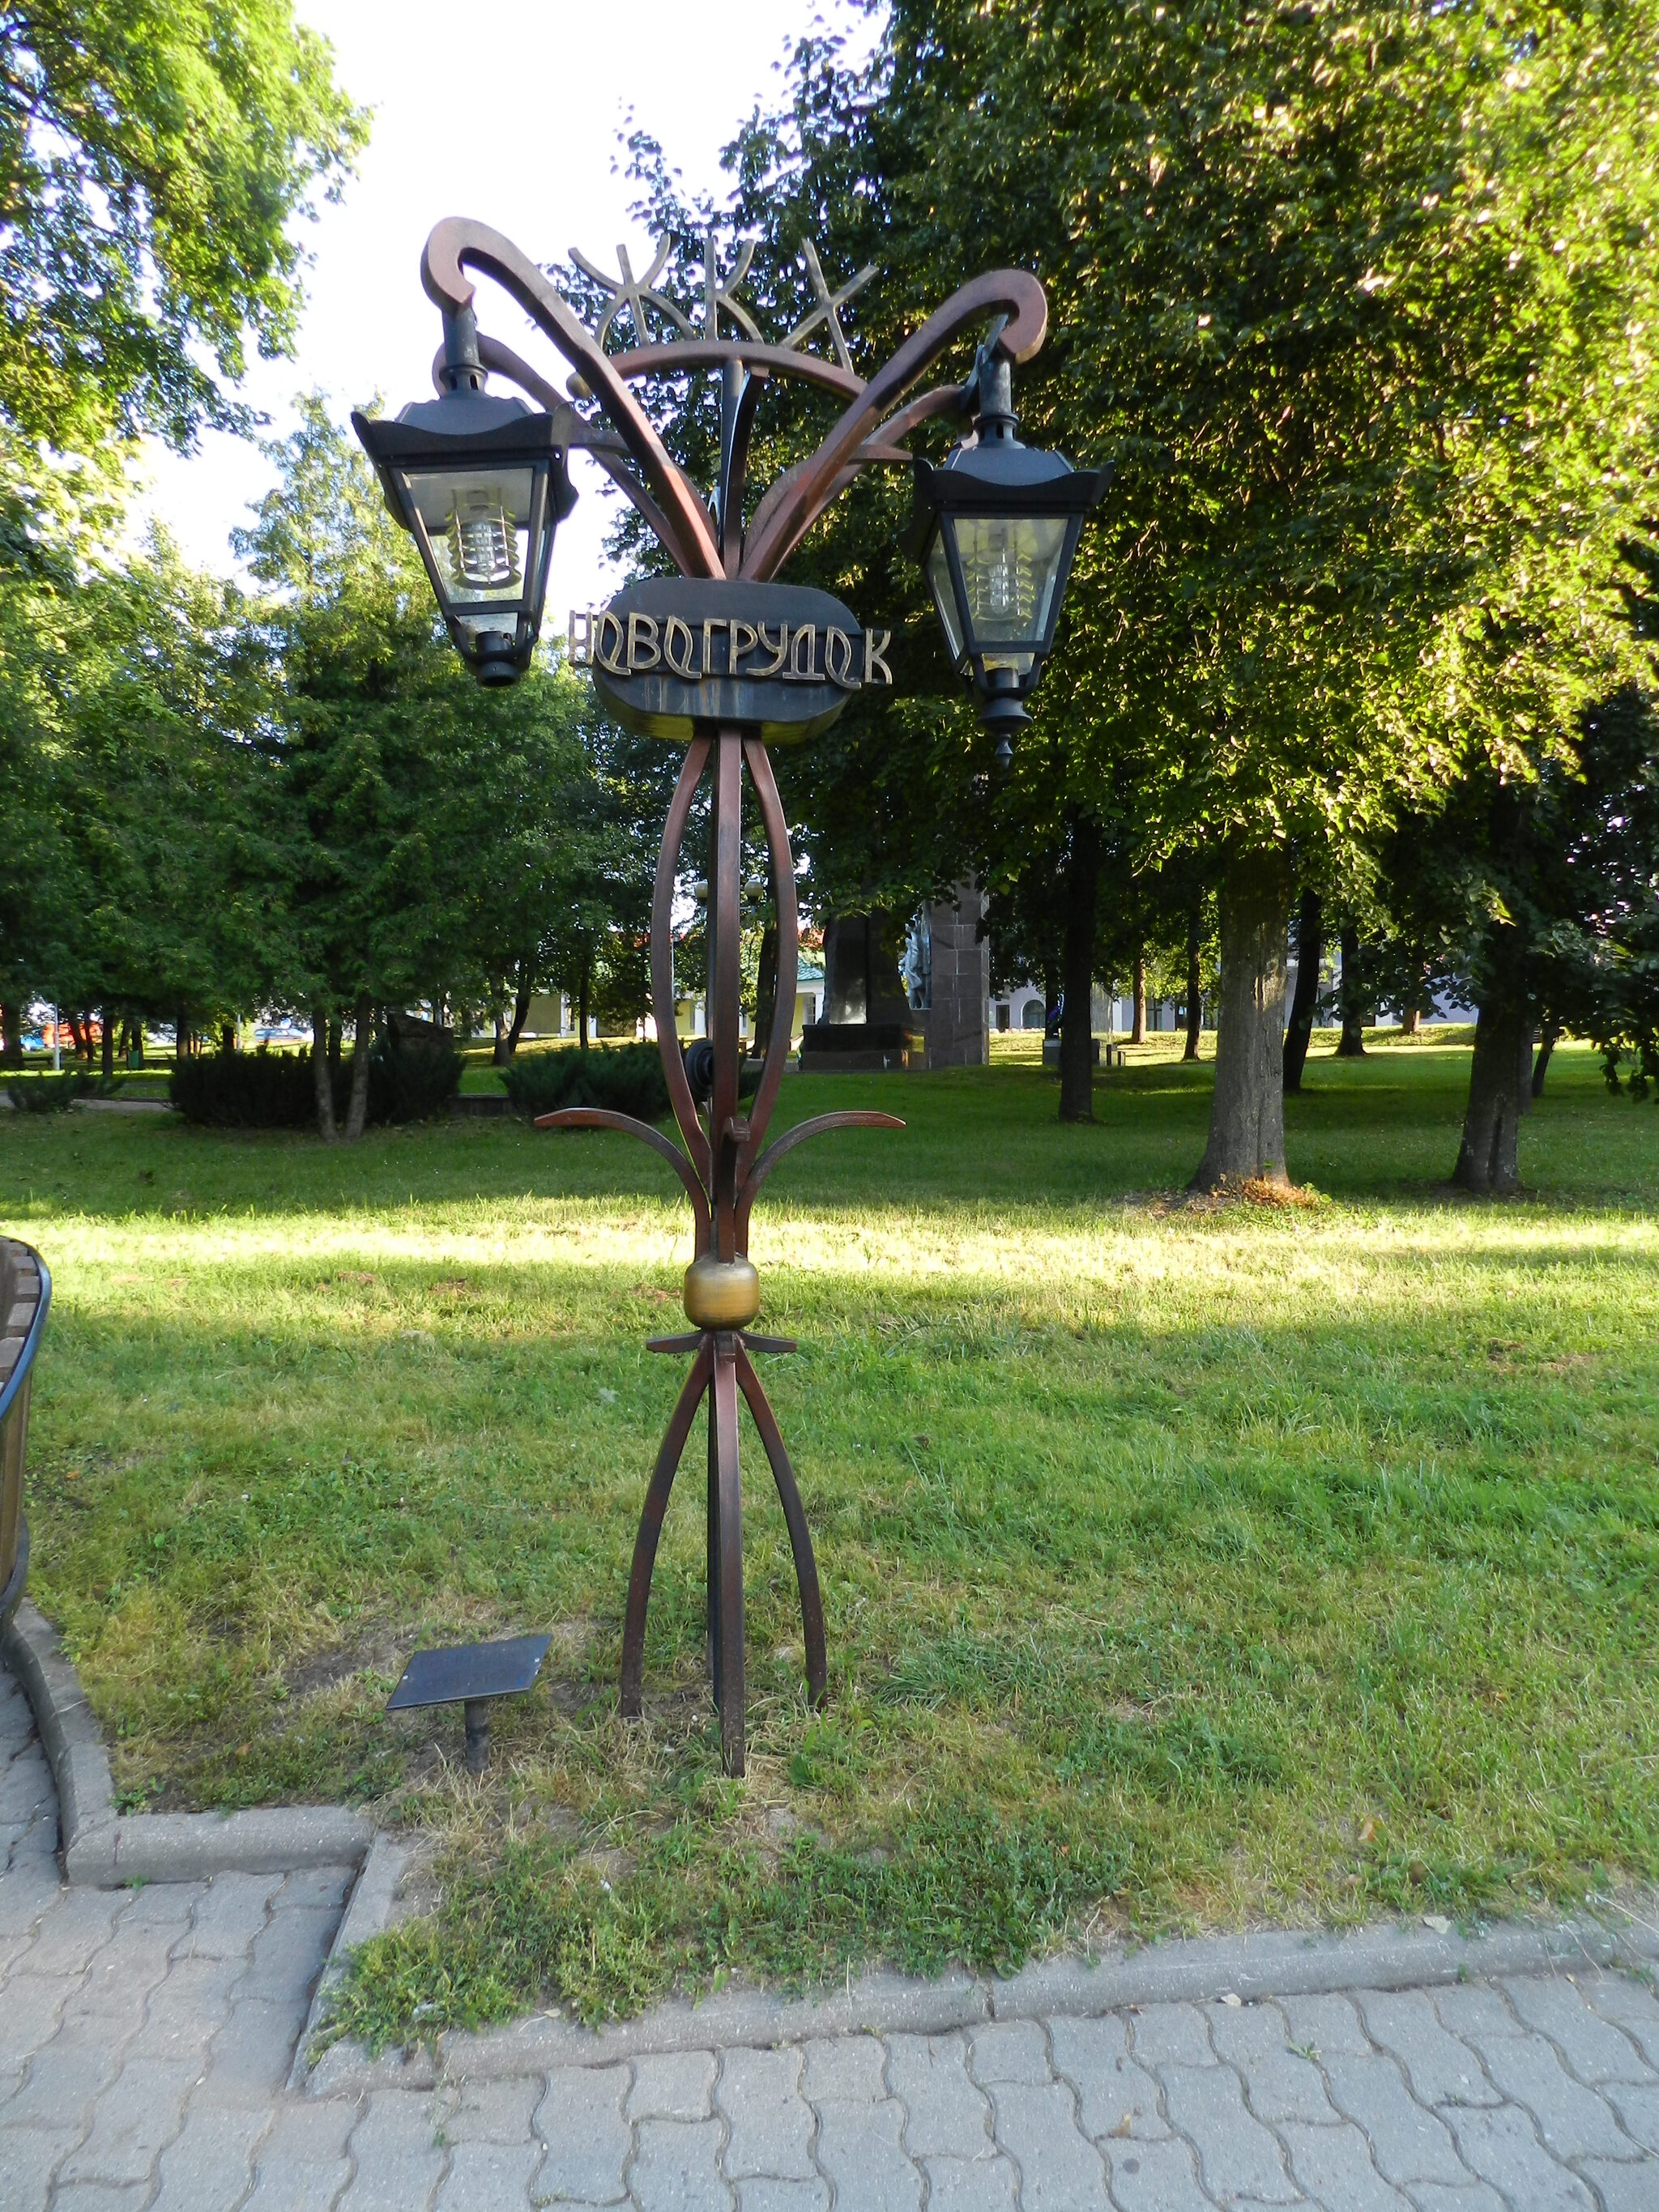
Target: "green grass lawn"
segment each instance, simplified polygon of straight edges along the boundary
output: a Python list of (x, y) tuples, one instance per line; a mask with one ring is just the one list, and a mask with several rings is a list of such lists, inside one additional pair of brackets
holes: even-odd
[[(1465, 1049), (1396, 1045), (1357, 1065), (1316, 1055), (1288, 1113), (1291, 1173), (1324, 1195), (1316, 1207), (1188, 1206), (1174, 1194), (1202, 1150), (1210, 1069), (1182, 1067), (1168, 1038), (1097, 1085), (1096, 1126), (1062, 1129), (1031, 1042), (1001, 1042), (989, 1072), (788, 1080), (781, 1120), (859, 1102), (903, 1112), (906, 1133), (848, 1133), (802, 1149), (769, 1184), (755, 1225), (767, 1327), (804, 1343), (767, 1370), (817, 1542), (831, 1643), (830, 1710), (807, 1711), (785, 1530), (757, 1445), (745, 1427), (751, 1770), (723, 1778), (704, 1681), (700, 1440), (672, 1502), (651, 1610), (645, 1722), (614, 1717), (621, 1620), (636, 1511), (684, 1364), (645, 1353), (644, 1336), (675, 1327), (690, 1219), (666, 1170), (629, 1141), (482, 1120), (374, 1135), (355, 1148), (193, 1132), (167, 1119), (86, 1114), (0, 1121), (0, 1222), (40, 1245), (56, 1279), (31, 1441), (32, 1594), (63, 1626), (135, 1807), (363, 1797), (437, 1838), (442, 1908), (371, 1951), (347, 2014), (374, 2034), (501, 2015), (553, 1990), (590, 2016), (737, 1969), (799, 1982), (865, 1958), (998, 1964), (1115, 1929), (1350, 1918), (1390, 1906), (1476, 1914), (1658, 1877), (1659, 1113), (1607, 1095), (1589, 1052), (1563, 1048), (1522, 1139), (1528, 1198), (1483, 1205), (1447, 1196), (1469, 1064)], [(414, 1645), (541, 1626), (556, 1637), (541, 1686), (497, 1719), (495, 1764), (478, 1786), (459, 1769), (458, 1713), (383, 1718), (384, 1697)]]

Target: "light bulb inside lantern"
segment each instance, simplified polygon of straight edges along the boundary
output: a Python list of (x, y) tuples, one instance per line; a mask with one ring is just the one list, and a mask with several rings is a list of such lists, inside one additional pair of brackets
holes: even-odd
[(501, 488), (487, 487), (455, 495), (447, 532), (450, 559), (457, 581), (475, 591), (492, 591), (516, 587), (520, 580), (518, 538), (510, 503)]

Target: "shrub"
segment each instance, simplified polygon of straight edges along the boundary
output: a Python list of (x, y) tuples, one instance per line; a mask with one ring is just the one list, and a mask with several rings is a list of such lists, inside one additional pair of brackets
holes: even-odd
[(66, 1111), (77, 1097), (97, 1088), (92, 1078), (79, 1070), (68, 1070), (56, 1075), (43, 1075), (7, 1086), (13, 1107), (21, 1111), (40, 1114)]
[(173, 1072), (169, 1091), (172, 1101), (186, 1119), (209, 1126), (251, 1128), (305, 1127), (314, 1124), (316, 1111), (310, 1053), (274, 1053), (264, 1046), (252, 1053), (219, 1054), (179, 1060)]
[[(221, 1054), (179, 1061), (170, 1083), (172, 1101), (186, 1119), (210, 1126), (250, 1128), (307, 1128), (315, 1125), (316, 1109), (311, 1053), (275, 1053), (264, 1047), (252, 1053)], [(380, 1041), (370, 1053), (368, 1120), (372, 1124), (414, 1121), (441, 1115), (458, 1089), (463, 1064), (459, 1054), (445, 1047), (391, 1045)], [(352, 1063), (348, 1054), (333, 1075), (336, 1115), (343, 1121), (349, 1107)]]
[(646, 1042), (612, 1048), (561, 1048), (514, 1060), (502, 1073), (508, 1095), (515, 1109), (533, 1117), (565, 1107), (592, 1106), (623, 1112), (647, 1121), (656, 1121), (670, 1110), (667, 1087), (657, 1048)]
[[(422, 1042), (400, 1044), (377, 1042), (370, 1060), (368, 1116), (370, 1122), (404, 1123), (441, 1117), (458, 1091), (464, 1065), (460, 1054), (448, 1046)], [(343, 1063), (343, 1091), (337, 1078), (337, 1111), (343, 1112), (349, 1099), (349, 1066)]]

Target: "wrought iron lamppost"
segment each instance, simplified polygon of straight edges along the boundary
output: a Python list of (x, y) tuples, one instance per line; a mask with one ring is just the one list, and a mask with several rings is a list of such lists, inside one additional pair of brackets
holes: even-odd
[[(829, 594), (776, 581), (791, 552), (863, 467), (911, 463), (904, 440), (933, 417), (970, 411), (977, 435), (939, 471), (917, 462), (919, 501), (934, 486), (939, 537), (923, 544), (952, 656), (973, 669), (994, 726), (1006, 727), (1011, 684), (1017, 720), (1048, 650), (1084, 507), (1072, 471), (1013, 441), (1008, 367), (1034, 356), (1046, 336), (1046, 297), (1029, 273), (998, 270), (960, 288), (868, 381), (854, 374), (839, 313), (873, 270), (831, 292), (810, 244), (804, 258), (817, 305), (781, 343), (769, 343), (735, 295), (753, 252), (746, 243), (725, 272), (708, 240), (700, 326), (659, 289), (667, 244), (640, 279), (622, 253), (617, 278), (573, 256), (606, 298), (592, 331), (543, 270), (496, 231), (454, 218), (434, 228), (422, 253), (422, 282), (444, 317), (435, 402), (409, 407), (394, 423), (353, 418), (395, 515), (415, 536), (453, 639), (483, 683), (510, 682), (528, 665), (541, 614), (554, 530), (572, 501), (565, 455), (586, 448), (624, 491), (679, 574), (629, 586), (605, 608), (570, 617), (571, 653), (625, 726), (687, 745), (657, 860), (651, 937), (651, 1004), (679, 1140), (609, 1109), (569, 1109), (540, 1117), (538, 1126), (627, 1130), (670, 1161), (692, 1203), (696, 1241), (683, 1298), (692, 1334), (653, 1340), (650, 1349), (693, 1354), (651, 1479), (635, 1547), (623, 1638), (620, 1710), (641, 1712), (646, 1607), (668, 1496), (698, 1407), (708, 1395), (708, 1647), (726, 1771), (744, 1769), (744, 1650), (738, 1404), (746, 1401), (781, 1498), (799, 1587), (808, 1694), (821, 1705), (828, 1680), (823, 1609), (810, 1534), (789, 1458), (752, 1357), (795, 1347), (753, 1332), (762, 1291), (747, 1247), (753, 1201), (773, 1168), (807, 1137), (849, 1126), (902, 1127), (896, 1116), (863, 1109), (818, 1115), (765, 1144), (791, 1039), (799, 958), (794, 865), (768, 748), (825, 729), (859, 689), (890, 684), (889, 633), (869, 630)], [(776, 1015), (751, 1103), (740, 1099), (741, 786), (745, 769), (767, 836), (777, 910)], [(695, 1094), (676, 1037), (672, 915), (682, 842), (698, 785), (710, 777), (708, 1048)], [(842, 411), (817, 449), (744, 511), (750, 435), (765, 381), (779, 374), (805, 380), (836, 398)], [(718, 483), (708, 501), (670, 456), (631, 386), (690, 372), (720, 377), (721, 442)], [(565, 358), (574, 407), (512, 350), (477, 329), (473, 270), (494, 279)], [(903, 396), (964, 329), (995, 317), (972, 383)], [(505, 376), (544, 411), (486, 392), (486, 374)], [(998, 631), (995, 593), (1007, 586), (1018, 615)], [(944, 544), (949, 599), (935, 575), (934, 542)], [(804, 349), (822, 329), (834, 358)], [(1004, 584), (979, 583), (1001, 557)]]

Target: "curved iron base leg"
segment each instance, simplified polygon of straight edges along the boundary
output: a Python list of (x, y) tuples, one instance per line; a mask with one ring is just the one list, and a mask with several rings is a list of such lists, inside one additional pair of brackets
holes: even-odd
[(651, 1580), (670, 1493), (698, 1407), (708, 1395), (708, 1652), (714, 1698), (720, 1715), (723, 1768), (729, 1775), (742, 1776), (746, 1761), (744, 1613), (738, 1404), (741, 1391), (775, 1476), (788, 1530), (802, 1612), (806, 1680), (811, 1703), (822, 1709), (827, 1696), (827, 1656), (822, 1601), (811, 1540), (795, 1479), (779, 1426), (752, 1361), (736, 1332), (719, 1331), (704, 1334), (676, 1405), (653, 1470), (636, 1538), (629, 1592), (623, 1650), (620, 1710), (623, 1717), (638, 1717), (641, 1711), (644, 1643)]
[(648, 1490), (635, 1542), (628, 1598), (622, 1661), (620, 1711), (623, 1717), (639, 1717), (641, 1709), (644, 1635), (653, 1570), (669, 1495), (697, 1407), (709, 1386), (714, 1369), (712, 1349), (707, 1340), (696, 1356), (665, 1433)]
[(810, 1533), (792, 1467), (776, 1420), (755, 1368), (745, 1350), (739, 1346), (736, 1360), (737, 1377), (772, 1469), (788, 1528), (802, 1611), (806, 1678), (810, 1701), (815, 1709), (823, 1709), (827, 1698), (827, 1653), (821, 1593)]

